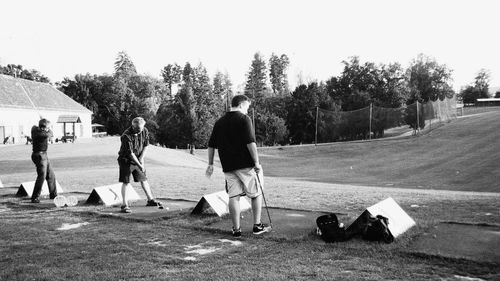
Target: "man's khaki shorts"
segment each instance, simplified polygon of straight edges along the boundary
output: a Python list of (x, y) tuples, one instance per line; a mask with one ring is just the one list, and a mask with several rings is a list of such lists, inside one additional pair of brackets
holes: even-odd
[[(245, 168), (225, 173), (224, 172), (226, 181), (226, 190), (228, 194), (229, 198), (240, 196), (247, 196), (251, 198), (255, 198), (261, 195), (261, 190), (257, 179), (257, 175), (254, 168)], [(262, 184), (262, 189), (264, 186), (264, 179), (262, 171), (259, 174), (260, 183)]]

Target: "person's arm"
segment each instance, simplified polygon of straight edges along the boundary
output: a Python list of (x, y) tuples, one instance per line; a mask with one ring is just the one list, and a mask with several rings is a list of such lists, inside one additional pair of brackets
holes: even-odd
[(262, 166), (260, 165), (255, 136), (253, 126), (251, 120), (248, 116), (246, 116), (246, 120), (243, 124), (243, 128), (244, 140), (246, 143), (247, 148), (250, 154), (252, 159), (254, 162), (254, 168), (257, 173), (260, 173), (262, 170)]
[(209, 147), (208, 150), (208, 163), (209, 165), (213, 165), (215, 152), (215, 148), (211, 147)]
[(138, 158), (139, 162), (144, 165), (144, 163), (145, 153), (148, 147), (149, 146), (145, 146), (142, 151)]
[(42, 137), (49, 138), (53, 136), (53, 135), (52, 131), (48, 128), (42, 129), (36, 126), (32, 128), (32, 138), (37, 137)]
[(144, 136), (143, 149), (141, 153), (138, 158), (138, 159), (143, 166), (144, 166), (144, 163), (145, 153), (149, 145), (149, 133), (147, 129), (148, 128), (144, 128)]
[(209, 179), (213, 173), (213, 165), (214, 161), (215, 149), (218, 148), (217, 143), (217, 139), (218, 123), (217, 121), (212, 130), (212, 131), (208, 144), (208, 166), (206, 170), (206, 175)]
[(144, 166), (143, 166), (142, 162), (140, 162), (136, 155), (133, 152), (130, 154), (131, 158), (141, 170), (144, 170)]
[(254, 168), (257, 173), (260, 173), (261, 169), (262, 171), (262, 166), (260, 165), (258, 153), (256, 143), (254, 142), (247, 144), (247, 148), (254, 162)]
[(132, 148), (133, 146), (130, 139), (126, 135), (122, 135), (121, 140), (122, 144), (123, 142), (125, 146), (125, 151), (129, 150), (129, 160), (130, 158), (133, 162), (132, 164), (138, 165), (141, 170), (144, 170), (144, 168), (142, 164), (134, 153)]
[(213, 164), (214, 160), (215, 150), (213, 147), (208, 147), (208, 166), (206, 172), (206, 176), (210, 178), (213, 173)]

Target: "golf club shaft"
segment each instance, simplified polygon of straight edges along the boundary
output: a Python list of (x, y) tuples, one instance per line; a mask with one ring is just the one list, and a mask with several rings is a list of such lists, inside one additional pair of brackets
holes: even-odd
[(269, 222), (271, 226), (272, 227), (273, 227), (271, 217), (269, 212), (268, 207), (264, 193), (262, 185), (258, 173), (256, 173), (257, 178), (262, 194), (266, 210), (269, 220)]

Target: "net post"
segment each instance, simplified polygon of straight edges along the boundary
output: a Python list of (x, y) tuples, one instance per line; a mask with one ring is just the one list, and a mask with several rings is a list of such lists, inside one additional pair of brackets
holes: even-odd
[(317, 141), (318, 125), (318, 121), (319, 109), (317, 105), (316, 107), (316, 115), (315, 130), (315, 146), (317, 146)]
[(369, 138), (371, 141), (372, 136), (371, 138), (372, 126), (372, 117), (373, 103), (370, 103), (370, 108), (369, 123)]
[(417, 98), (416, 105), (416, 122), (417, 120), (416, 129), (417, 129), (416, 131), (418, 136), (420, 133), (419, 118), (419, 102)]

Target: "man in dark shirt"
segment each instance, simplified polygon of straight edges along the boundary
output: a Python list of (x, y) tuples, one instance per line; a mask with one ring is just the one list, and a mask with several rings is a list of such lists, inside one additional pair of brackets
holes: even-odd
[(261, 222), (262, 194), (259, 188), (259, 180), (263, 185), (263, 176), (262, 167), (259, 163), (259, 161), (253, 128), (250, 118), (246, 115), (251, 101), (244, 95), (237, 95), (232, 99), (231, 106), (231, 111), (227, 113), (215, 123), (209, 142), (208, 157), (209, 165), (206, 172), (207, 177), (211, 176), (213, 172), (213, 164), (215, 149), (218, 149), (218, 153), (226, 180), (226, 188), (229, 198), (229, 209), (232, 220), (233, 226), (232, 232), (234, 237), (241, 237), (240, 218), (240, 205), (239, 201), (241, 196), (247, 196), (251, 198), (254, 223), (253, 229), (253, 233), (257, 235), (270, 231), (270, 227)]
[(54, 199), (57, 195), (55, 175), (47, 155), (48, 143), (49, 139), (53, 137), (53, 134), (49, 127), (50, 123), (47, 119), (41, 119), (39, 122), (39, 126), (33, 126), (31, 132), (33, 150), (31, 158), (36, 167), (37, 173), (37, 178), (35, 183), (31, 200), (32, 203), (40, 203), (39, 199), (44, 181), (47, 180), (50, 195), (50, 199)]
[(120, 147), (118, 160), (119, 166), (119, 180), (122, 184), (121, 194), (122, 193), (123, 204), (121, 207), (122, 212), (127, 213), (131, 213), (127, 198), (127, 188), (130, 184), (130, 174), (132, 174), (135, 182), (140, 182), (143, 189), (148, 199), (147, 206), (156, 206), (163, 210), (162, 204), (154, 199), (146, 175), (145, 164), (144, 160), (146, 149), (149, 144), (149, 134), (147, 128), (145, 128), (145, 120), (140, 117), (135, 117), (132, 122), (132, 126), (125, 130), (121, 137), (121, 147)]

